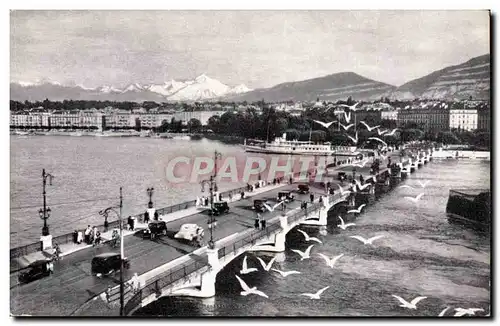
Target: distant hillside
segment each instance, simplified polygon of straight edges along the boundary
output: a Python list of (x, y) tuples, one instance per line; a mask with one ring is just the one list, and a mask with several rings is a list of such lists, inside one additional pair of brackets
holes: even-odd
[(472, 59), (459, 65), (450, 66), (409, 82), (399, 87), (395, 90), (387, 94), (390, 98), (404, 99), (421, 98), (444, 99), (466, 99), (471, 96), (475, 99), (488, 99), (490, 96), (490, 55), (486, 54)]
[(268, 102), (285, 101), (289, 100), (298, 101), (314, 101), (318, 98), (321, 100), (332, 100), (345, 99), (351, 96), (355, 100), (379, 99), (382, 94), (392, 91), (396, 87), (391, 85), (372, 80), (351, 72), (344, 72), (302, 81), (282, 83), (270, 88), (257, 89), (246, 93), (237, 95), (224, 97), (225, 100), (234, 101), (246, 101), (250, 102), (262, 100), (263, 99)]

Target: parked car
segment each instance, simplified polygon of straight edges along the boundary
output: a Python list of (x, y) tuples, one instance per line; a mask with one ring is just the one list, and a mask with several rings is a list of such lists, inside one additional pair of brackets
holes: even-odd
[(196, 224), (183, 224), (180, 229), (174, 236), (174, 238), (178, 239), (182, 239), (186, 240), (191, 243), (191, 244), (200, 246), (202, 240), (204, 236), (204, 229)]
[(290, 203), (288, 202), (294, 201), (294, 196), (290, 193), (292, 192), (286, 191), (288, 192), (279, 192), (278, 195), (277, 200), (280, 201), (284, 200), (286, 204), (287, 203)]
[(28, 270), (24, 272), (21, 272), (19, 276), (18, 277), (19, 282), (22, 283), (28, 283), (45, 277), (49, 275), (50, 275), (50, 271), (47, 266), (48, 260), (39, 260), (32, 263), (28, 266)]
[[(107, 275), (120, 270), (120, 265), (121, 261), (120, 257), (120, 253), (104, 253), (99, 255), (98, 255), (93, 258), (91, 264), (91, 270), (92, 274), (98, 274)], [(124, 262), (124, 268), (128, 269), (130, 267), (130, 263), (125, 257)]]
[(212, 214), (216, 216), (219, 215), (230, 212), (229, 211), (229, 207), (227, 202), (224, 201), (220, 202), (214, 202), (213, 205), (213, 210), (211, 210), (210, 209), (209, 214)]
[(143, 237), (144, 238), (148, 238), (152, 239), (156, 238), (156, 236), (161, 234), (166, 236), (167, 232), (167, 228), (166, 223), (165, 221), (157, 220), (153, 220), (148, 224), (148, 228), (144, 230)]
[(302, 194), (306, 194), (309, 193), (309, 185), (305, 184), (299, 184), (298, 187), (298, 193)]
[(265, 203), (265, 200), (260, 199), (256, 199), (255, 201), (254, 199), (254, 204), (252, 208), (257, 212), (259, 212), (261, 213), (265, 211), (265, 208), (263, 204)]

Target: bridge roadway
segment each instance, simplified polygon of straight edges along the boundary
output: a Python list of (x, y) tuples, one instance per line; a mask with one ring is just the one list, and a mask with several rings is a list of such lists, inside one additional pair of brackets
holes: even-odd
[[(12, 287), (10, 291), (11, 313), (15, 315), (27, 314), (35, 316), (68, 316), (87, 301), (106, 290), (110, 286), (116, 286), (119, 282), (119, 274), (109, 277), (100, 278), (91, 275), (91, 259), (97, 254), (108, 252), (119, 252), (119, 248), (112, 249), (109, 245), (105, 244), (99, 247), (86, 249), (65, 257), (60, 261), (54, 263), (54, 275), (23, 285), (17, 285), (10, 283)], [(142, 274), (177, 258), (192, 252), (197, 249), (172, 237), (182, 224), (193, 223), (200, 225), (205, 229), (205, 243), (209, 238), (209, 231), (206, 227), (208, 219), (208, 214), (201, 212), (166, 224), (169, 230), (167, 236), (154, 240), (144, 239), (138, 234), (125, 238), (125, 255), (131, 262), (130, 269), (124, 271), (124, 280), (129, 280), (135, 273)], [(214, 231), (214, 237), (216, 241), (238, 232), (241, 232), (254, 227), (254, 220), (255, 214), (252, 209), (253, 199), (264, 199), (275, 200), (279, 191), (297, 189), (297, 184), (289, 185), (234, 202), (229, 204), (231, 213), (217, 217), (217, 226)], [(309, 201), (309, 196), (295, 193), (296, 201), (287, 204), (287, 210), (300, 207), (301, 200)], [(278, 215), (281, 211), (263, 213), (262, 217), (268, 220)], [(319, 193), (322, 189), (311, 189)]]

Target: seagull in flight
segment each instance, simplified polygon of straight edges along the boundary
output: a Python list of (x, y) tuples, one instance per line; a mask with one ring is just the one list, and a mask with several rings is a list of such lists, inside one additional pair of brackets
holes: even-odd
[(292, 251), (298, 253), (301, 257), (301, 261), (306, 259), (310, 258), (310, 254), (311, 250), (314, 245), (310, 245), (305, 251), (306, 252), (299, 251), (301, 250), (292, 249)]
[(422, 197), (424, 194), (423, 192), (421, 193), (415, 197), (413, 197), (405, 196), (404, 198), (409, 200), (413, 202), (413, 203), (417, 203)]
[(269, 297), (264, 293), (261, 291), (257, 290), (257, 288), (255, 287), (250, 288), (238, 275), (235, 275), (239, 282), (243, 290), (241, 293), (242, 296), (246, 296), (250, 294), (254, 294), (267, 298)]
[(304, 235), (305, 239), (306, 242), (313, 241), (315, 241), (321, 244), (322, 244), (322, 240), (321, 242), (318, 238), (314, 237), (311, 237), (305, 232), (299, 229), (297, 231), (301, 232)]
[(295, 271), (291, 270), (293, 271), (283, 271), (276, 269), (272, 268), (271, 270), (272, 270), (279, 273), (282, 277), (286, 277), (290, 275), (297, 274), (301, 274), (301, 272)]
[(342, 187), (338, 184), (337, 185), (340, 191), (341, 196), (344, 197), (342, 196), (347, 195), (351, 193), (351, 191), (347, 190), (344, 191)]
[(321, 125), (327, 129), (334, 123), (336, 122), (334, 121), (332, 121), (327, 123), (320, 121), (316, 120), (312, 120), (315, 122)]
[(418, 181), (422, 188), (425, 188), (426, 186), (430, 181), (431, 180), (428, 180), (423, 183), (420, 181)]
[(391, 132), (385, 134), (385, 136), (393, 136), (396, 130), (398, 130), (398, 128), (393, 129)]
[(346, 136), (351, 139), (354, 143), (355, 144), (357, 144), (358, 140), (358, 133), (356, 132), (355, 138), (351, 137), (352, 136), (346, 135)]
[(345, 111), (343, 112), (346, 122), (349, 123), (351, 118), (351, 112), (347, 113)]
[(475, 313), (480, 311), (484, 311), (484, 309), (478, 308), (470, 308), (466, 309), (462, 308), (456, 308), (455, 310), (456, 312), (454, 316), (456, 317), (460, 317), (466, 315), (475, 315)]
[(372, 183), (367, 183), (363, 185), (361, 185), (361, 183), (357, 180), (355, 178), (355, 181), (360, 190), (360, 191), (364, 190), (364, 189), (369, 187), (371, 184)]
[(388, 130), (383, 130), (377, 129), (377, 132), (379, 136), (383, 136), (382, 135), (388, 132)]
[(274, 257), (270, 260), (268, 264), (267, 264), (259, 257), (257, 257), (257, 258), (261, 264), (263, 268), (265, 271), (269, 271), (271, 268), (273, 264), (276, 259), (276, 257)]
[(267, 204), (268, 203), (263, 203), (263, 206), (267, 208), (266, 209), (270, 212), (272, 212), (279, 206), (284, 202), (282, 201), (276, 204), (272, 207)]
[(247, 256), (245, 256), (243, 260), (242, 268), (240, 272), (240, 274), (247, 274), (252, 272), (257, 271), (257, 268), (248, 268), (247, 261)]
[(359, 213), (357, 214), (361, 213), (361, 211), (364, 206), (366, 206), (366, 204), (364, 204), (360, 205), (357, 209), (353, 210), (346, 211), (348, 212), (346, 213), (352, 213), (350, 212)]
[(336, 226), (344, 230), (348, 229), (346, 228), (350, 226), (355, 226), (355, 223), (347, 223), (346, 225), (342, 217), (340, 216), (337, 217), (339, 218), (341, 222), (342, 223)]
[(351, 106), (343, 104), (340, 104), (339, 106), (348, 108), (353, 111), (356, 111), (357, 110), (356, 106), (360, 103), (359, 102), (355, 103), (355, 104)]
[(374, 241), (381, 238), (386, 237), (383, 235), (378, 235), (380, 236), (371, 237), (373, 238), (366, 239), (360, 236), (350, 236), (350, 237), (358, 240), (362, 242), (366, 245), (369, 244), (373, 244), (373, 240)]
[(335, 263), (337, 262), (337, 260), (341, 258), (344, 254), (339, 254), (341, 255), (336, 256), (331, 259), (327, 256), (323, 254), (319, 253), (318, 255), (322, 257), (325, 261), (328, 267), (333, 268)]
[(408, 302), (404, 299), (402, 297), (395, 295), (391, 295), (402, 303), (400, 306), (401, 307), (411, 309), (417, 309), (416, 304), (422, 300), (428, 298), (424, 296), (417, 297), (410, 302)]
[(439, 317), (443, 317), (446, 312), (450, 307), (447, 307), (441, 311), (438, 316)]
[(369, 131), (373, 131), (371, 130), (377, 129), (381, 126), (379, 125), (372, 127), (371, 128), (368, 124), (363, 121), (360, 121), (360, 123), (364, 125), (367, 129)]
[(353, 163), (348, 165), (351, 166), (355, 166), (361, 168), (363, 168), (366, 164), (367, 162), (368, 164), (368, 160), (365, 160), (358, 163)]
[(378, 141), (382, 143), (383, 144), (385, 145), (383, 146), (388, 146), (386, 142), (377, 137), (371, 137), (367, 138), (370, 139)]
[(339, 122), (339, 125), (343, 127), (342, 128), (346, 131), (352, 127), (353, 125), (354, 127), (354, 124), (344, 125), (343, 124)]
[(315, 293), (314, 294), (310, 293), (302, 293), (301, 295), (309, 297), (310, 299), (314, 299), (318, 300), (320, 299), (320, 295), (330, 287), (328, 286), (321, 289)]

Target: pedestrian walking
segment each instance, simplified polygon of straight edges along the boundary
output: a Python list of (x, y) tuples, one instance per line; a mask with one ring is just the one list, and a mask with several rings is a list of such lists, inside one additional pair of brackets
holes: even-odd
[(261, 229), (264, 230), (266, 227), (266, 220), (262, 218), (260, 222)]
[(243, 191), (239, 194), (241, 195), (241, 199), (245, 199), (244, 198), (245, 193)]
[(136, 274), (135, 272), (134, 274), (131, 281), (132, 285), (132, 289), (135, 293), (136, 292), (140, 289), (140, 283), (137, 272)]
[(258, 215), (255, 218), (254, 226), (257, 230), (259, 228), (260, 222), (260, 218), (261, 220), (260, 214), (256, 214)]
[(150, 213), (146, 211), (144, 214), (144, 223), (147, 224), (148, 224), (150, 219), (149, 214)]
[(314, 201), (314, 195), (312, 192), (310, 195), (310, 200), (312, 204)]
[(229, 196), (229, 202), (233, 201), (232, 200), (232, 193), (230, 192), (228, 196)]
[(92, 230), (89, 224), (84, 234), (85, 236), (85, 242), (88, 244), (90, 244), (90, 237)]
[(222, 194), (219, 194), (219, 201), (222, 201)]

